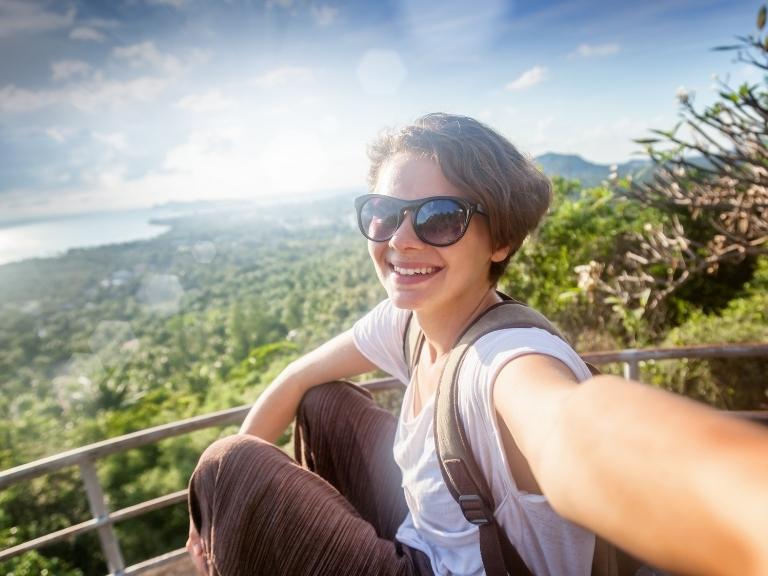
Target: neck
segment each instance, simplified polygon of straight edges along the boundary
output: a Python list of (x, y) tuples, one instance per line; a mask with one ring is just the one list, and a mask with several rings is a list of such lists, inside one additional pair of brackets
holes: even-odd
[(429, 313), (417, 310), (415, 314), (420, 327), (425, 336), (425, 343), (431, 359), (433, 361), (447, 354), (453, 347), (461, 334), (473, 320), (489, 307), (501, 300), (493, 287), (489, 287), (480, 297), (475, 294), (461, 302), (457, 302), (448, 310), (442, 310), (437, 313)]

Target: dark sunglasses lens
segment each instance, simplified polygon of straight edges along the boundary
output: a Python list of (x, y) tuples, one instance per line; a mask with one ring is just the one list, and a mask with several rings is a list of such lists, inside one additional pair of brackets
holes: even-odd
[(367, 238), (376, 241), (382, 241), (387, 240), (392, 237), (397, 228), (398, 222), (398, 207), (395, 202), (388, 198), (375, 197), (370, 199), (360, 208), (360, 223)]
[(414, 222), (416, 230), (421, 239), (431, 244), (439, 246), (449, 245), (457, 241), (464, 233), (467, 220), (466, 209), (458, 202), (448, 199), (439, 199), (426, 202), (418, 211)]

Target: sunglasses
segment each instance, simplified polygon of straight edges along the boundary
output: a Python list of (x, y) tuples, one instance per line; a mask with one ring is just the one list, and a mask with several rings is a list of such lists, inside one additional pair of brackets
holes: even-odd
[(412, 225), (416, 236), (425, 243), (437, 247), (449, 246), (459, 241), (467, 230), (470, 220), (474, 213), (488, 215), (481, 205), (462, 198), (449, 196), (434, 196), (411, 201), (407, 201), (389, 196), (374, 194), (368, 194), (355, 198), (355, 205), (359, 228), (366, 238), (375, 242), (383, 242), (391, 239), (404, 220), (406, 212), (410, 213)]

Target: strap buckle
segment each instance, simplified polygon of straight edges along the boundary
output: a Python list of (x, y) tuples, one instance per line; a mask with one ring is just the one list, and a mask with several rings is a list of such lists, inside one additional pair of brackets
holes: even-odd
[(479, 495), (472, 494), (470, 495), (460, 495), (458, 499), (458, 503), (466, 520), (474, 525), (481, 526), (493, 523), (493, 514), (484, 501)]

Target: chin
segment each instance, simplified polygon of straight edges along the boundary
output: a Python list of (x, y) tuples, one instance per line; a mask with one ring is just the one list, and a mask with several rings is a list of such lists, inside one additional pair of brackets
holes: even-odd
[(393, 293), (389, 292), (388, 296), (393, 306), (399, 309), (404, 309), (413, 310), (414, 308), (412, 300), (397, 293)]
[(387, 293), (390, 300), (395, 307), (399, 309), (414, 310), (420, 308), (423, 304), (422, 299), (415, 294), (409, 293), (394, 289), (388, 289)]

